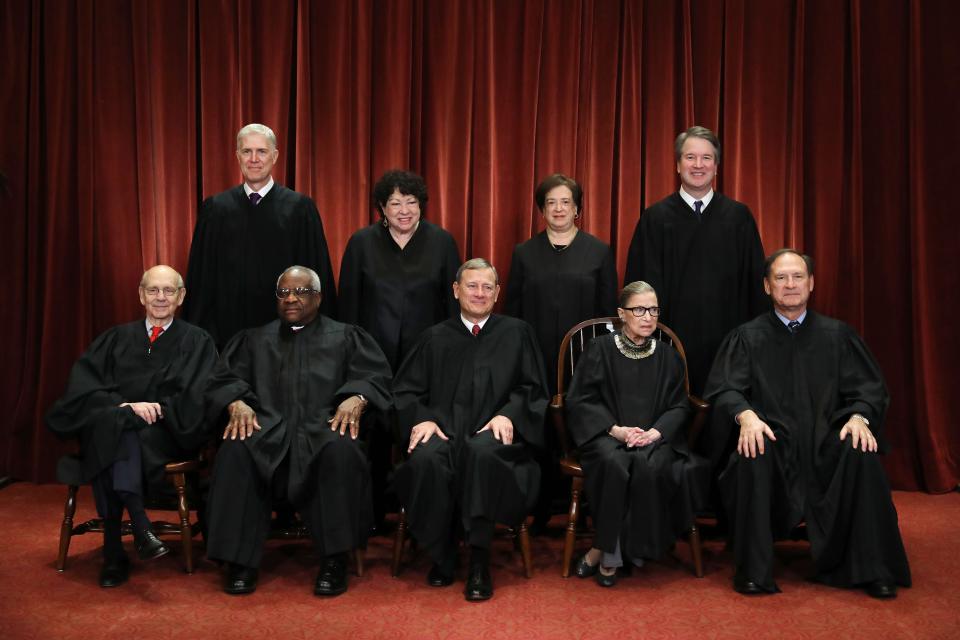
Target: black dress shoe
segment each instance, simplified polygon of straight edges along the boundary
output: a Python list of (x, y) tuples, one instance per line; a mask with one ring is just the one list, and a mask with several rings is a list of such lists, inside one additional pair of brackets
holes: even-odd
[(612, 587), (616, 585), (617, 579), (617, 573), (616, 569), (613, 573), (608, 575), (603, 573), (602, 571), (598, 571), (596, 575), (596, 583), (602, 587)]
[(320, 596), (335, 596), (344, 593), (347, 589), (346, 562), (342, 556), (332, 556), (325, 558), (316, 579), (314, 591), (314, 594)]
[(129, 560), (125, 555), (114, 559), (105, 560), (100, 573), (99, 580), (100, 587), (109, 588), (120, 586), (128, 580), (129, 576)]
[(745, 595), (756, 595), (768, 593), (753, 581), (740, 579), (735, 577), (734, 580), (734, 590)]
[(427, 584), (432, 587), (445, 587), (451, 585), (453, 581), (453, 575), (449, 575), (443, 572), (443, 571), (439, 565), (435, 563), (428, 572), (427, 577)]
[(586, 554), (580, 558), (575, 567), (575, 574), (580, 578), (586, 578), (591, 577), (596, 574), (600, 563), (594, 565), (590, 565), (587, 561)]
[(895, 584), (885, 581), (879, 580), (869, 583), (865, 588), (867, 594), (873, 598), (884, 599), (889, 599), (896, 598), (897, 594), (897, 588)]
[(136, 536), (135, 545), (138, 556), (141, 560), (148, 560), (158, 558), (168, 554), (170, 550), (156, 535), (152, 530), (148, 530)]
[(229, 563), (224, 588), (225, 592), (232, 595), (247, 594), (254, 592), (257, 586), (258, 574), (258, 569), (245, 566), (233, 563)]
[(464, 596), (467, 601), (484, 601), (490, 599), (493, 594), (493, 589), (492, 580), (488, 565), (479, 563), (471, 565), (464, 591)]

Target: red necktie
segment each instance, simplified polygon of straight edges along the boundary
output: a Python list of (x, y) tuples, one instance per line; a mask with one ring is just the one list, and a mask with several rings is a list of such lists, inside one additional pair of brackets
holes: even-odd
[(480, 333), (481, 328), (478, 324), (474, 324), (472, 328), (472, 333), (475, 337), (476, 336)]
[(164, 330), (162, 327), (156, 326), (151, 326), (151, 333), (149, 337), (150, 343), (153, 344)]

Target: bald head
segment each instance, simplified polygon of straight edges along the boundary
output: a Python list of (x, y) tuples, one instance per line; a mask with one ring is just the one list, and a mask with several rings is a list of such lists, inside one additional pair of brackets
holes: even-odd
[(145, 271), (142, 276), (139, 288), (139, 298), (145, 309), (147, 320), (155, 326), (162, 326), (167, 324), (172, 318), (176, 310), (183, 302), (186, 293), (182, 277), (175, 269), (166, 265), (157, 265)]

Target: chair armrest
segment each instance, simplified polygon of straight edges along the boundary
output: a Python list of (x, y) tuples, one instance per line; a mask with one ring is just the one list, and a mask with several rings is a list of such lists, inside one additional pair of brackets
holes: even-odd
[(548, 408), (552, 423), (554, 427), (558, 443), (564, 456), (567, 456), (573, 447), (566, 429), (564, 407), (563, 396), (560, 394), (556, 394)]
[(694, 409), (694, 415), (688, 430), (688, 445), (692, 450), (698, 440), (703, 429), (711, 406), (707, 401), (691, 394), (687, 396)]

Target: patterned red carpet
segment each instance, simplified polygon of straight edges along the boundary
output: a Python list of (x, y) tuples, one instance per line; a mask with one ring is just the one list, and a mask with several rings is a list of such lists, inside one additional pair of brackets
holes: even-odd
[[(98, 535), (74, 537), (66, 572), (58, 573), (54, 567), (65, 490), (60, 486), (19, 483), (0, 490), (0, 638), (221, 638), (445, 638), (751, 638), (960, 638), (960, 543), (954, 534), (960, 518), (960, 495), (894, 494), (916, 586), (902, 590), (896, 601), (878, 602), (857, 591), (838, 590), (806, 582), (810, 569), (805, 543), (779, 544), (777, 575), (783, 594), (750, 599), (732, 592), (730, 556), (717, 541), (706, 543), (706, 578), (696, 579), (690, 570), (686, 543), (677, 544), (677, 559), (651, 564), (619, 582), (614, 589), (602, 589), (591, 581), (559, 577), (561, 541), (557, 536), (533, 539), (535, 574), (529, 581), (522, 577), (520, 559), (505, 542), (493, 552), (495, 596), (489, 603), (467, 604), (461, 596), (462, 581), (447, 589), (433, 589), (423, 583), (428, 562), (422, 555), (409, 563), (398, 579), (389, 576), (390, 541), (384, 538), (372, 539), (363, 578), (351, 577), (349, 593), (329, 601), (312, 596), (315, 565), (307, 542), (270, 541), (258, 591), (251, 596), (233, 597), (221, 593), (218, 568), (203, 559), (193, 576), (182, 573), (179, 542), (170, 542), (175, 553), (147, 565), (134, 561), (130, 583), (110, 591), (96, 586), (100, 563)], [(93, 515), (89, 489), (81, 489), (78, 522)]]

